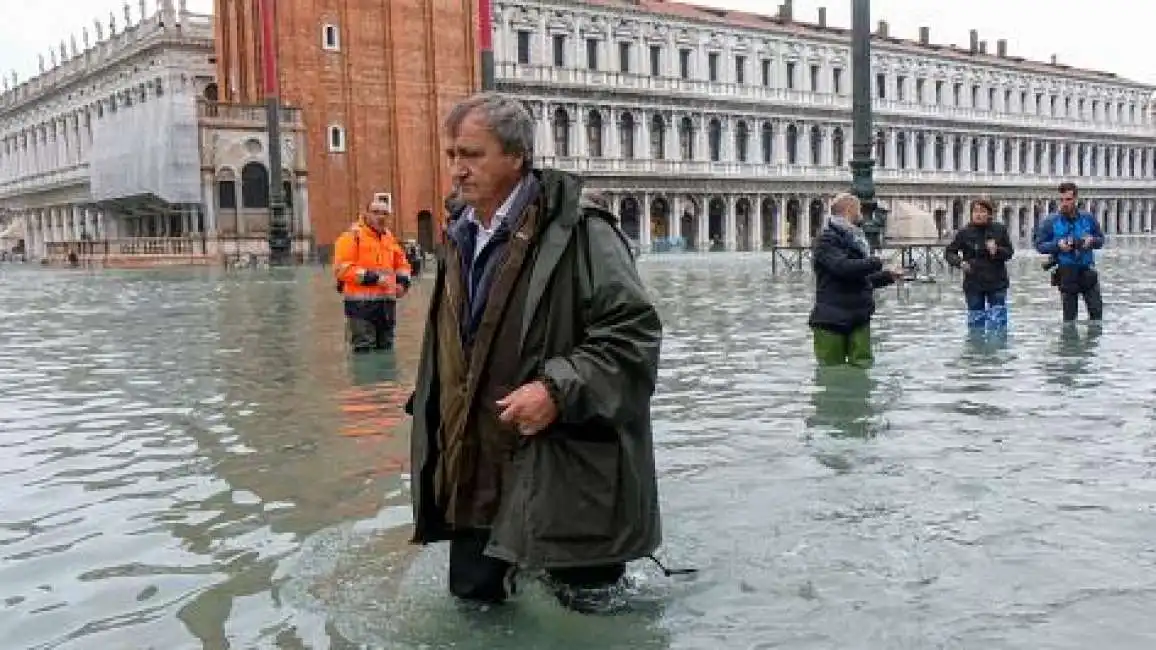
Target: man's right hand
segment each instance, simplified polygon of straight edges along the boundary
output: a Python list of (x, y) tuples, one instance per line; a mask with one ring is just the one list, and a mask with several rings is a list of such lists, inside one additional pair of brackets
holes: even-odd
[(966, 261), (962, 261), (960, 267), (960, 268), (964, 274), (970, 273), (971, 269), (970, 263)]
[(1071, 242), (1067, 239), (1064, 239), (1059, 242), (1058, 246), (1059, 250), (1064, 252), (1068, 252), (1072, 250)]

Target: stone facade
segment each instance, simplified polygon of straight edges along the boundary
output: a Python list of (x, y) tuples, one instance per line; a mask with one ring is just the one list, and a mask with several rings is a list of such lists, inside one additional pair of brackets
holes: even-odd
[[(610, 196), (626, 231), (646, 249), (670, 246), (752, 250), (778, 245), (808, 245), (835, 193), (849, 188), (852, 133), (849, 32), (793, 21), (788, 3), (779, 18), (703, 9), (658, 0), (618, 1), (508, 0), (495, 3), (495, 43), (499, 89), (523, 98), (538, 120), (536, 153), (540, 164), (582, 172), (596, 189)], [(1080, 185), (1082, 198), (1111, 234), (1150, 232), (1156, 204), (1156, 116), (1152, 88), (1105, 74), (1008, 57), (1004, 41), (993, 55), (973, 31), (969, 49), (933, 45), (925, 29), (917, 42), (891, 38), (882, 22), (873, 43), (876, 182), (882, 201), (901, 200), (932, 212), (945, 234), (965, 223), (967, 201), (983, 194), (997, 201), (999, 216), (1023, 239), (1055, 203), (1059, 182), (1070, 179)]]
[[(395, 227), (401, 236), (433, 243), (450, 181), (444, 161), (441, 122), (454, 103), (476, 88), (477, 70), (471, 0), (280, 0), (276, 5), (276, 40), (282, 101), (301, 109), (310, 182), (309, 207), (318, 246), (330, 245), (377, 192), (390, 192), (399, 220)], [(216, 0), (218, 53), (217, 70), (221, 102), (250, 104), (264, 101), (259, 42), (260, 17), (255, 0)]]
[[(216, 215), (221, 185), (215, 181), (232, 171), (237, 176), (232, 203), (241, 205), (244, 192), (267, 201), (267, 159), (262, 156), (264, 117), (239, 121), (225, 119), (203, 99), (214, 92), (213, 17), (188, 12), (183, 1), (161, 0), (150, 15), (143, 1), (135, 15), (126, 3), (122, 22), (113, 14), (107, 22), (96, 21), (92, 35), (86, 30), (43, 61), (39, 76), (23, 82), (8, 77), (0, 101), (0, 208), (16, 214), (23, 223), (24, 244), (30, 258), (61, 258), (71, 252), (116, 258), (142, 255), (210, 258), (220, 253)], [(303, 163), (287, 171), (291, 181), (302, 183), (291, 192), (305, 199)], [(308, 233), (308, 212), (300, 208), (292, 215), (295, 233)], [(242, 137), (248, 145), (232, 148), (207, 145)], [(285, 130), (290, 140), (297, 136), (292, 124)]]

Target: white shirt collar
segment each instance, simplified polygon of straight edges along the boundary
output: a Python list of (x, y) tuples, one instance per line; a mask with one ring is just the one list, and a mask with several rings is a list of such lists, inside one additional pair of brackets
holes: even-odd
[(515, 186), (498, 209), (491, 221), (489, 229), (485, 227), (476, 216), (476, 212), (472, 206), (468, 208), (465, 215), (467, 220), (477, 225), (480, 231), (488, 233), (492, 233), (501, 223), (505, 221), (516, 197), (526, 182), (524, 177)]

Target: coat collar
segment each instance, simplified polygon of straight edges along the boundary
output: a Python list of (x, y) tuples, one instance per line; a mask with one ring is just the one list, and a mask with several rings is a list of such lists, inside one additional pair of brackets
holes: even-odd
[(557, 266), (568, 246), (575, 226), (580, 218), (580, 204), (583, 182), (581, 178), (572, 174), (555, 170), (535, 170), (535, 174), (541, 183), (542, 223), (535, 262), (532, 268), (521, 331), (521, 341), (524, 343), (534, 317)]

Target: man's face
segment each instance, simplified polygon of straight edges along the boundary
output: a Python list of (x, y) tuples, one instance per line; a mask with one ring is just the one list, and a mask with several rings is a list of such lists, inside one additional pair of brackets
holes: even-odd
[(387, 211), (379, 209), (370, 209), (366, 215), (366, 220), (369, 226), (380, 232), (384, 231), (390, 216)]
[(1076, 193), (1072, 191), (1065, 191), (1060, 193), (1060, 209), (1063, 214), (1068, 215), (1074, 215), (1076, 211), (1077, 200)]
[(447, 155), (453, 180), (459, 189), (460, 198), (471, 206), (492, 204), (505, 199), (505, 193), (518, 182), (521, 176), (522, 155), (504, 153), (501, 144), (478, 111), (473, 111), (462, 121), (455, 136), (451, 134)]

